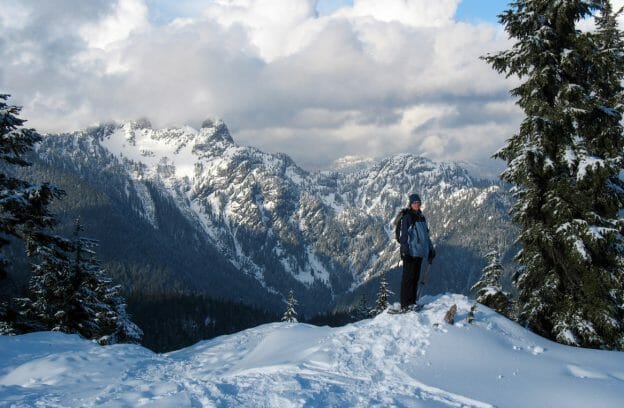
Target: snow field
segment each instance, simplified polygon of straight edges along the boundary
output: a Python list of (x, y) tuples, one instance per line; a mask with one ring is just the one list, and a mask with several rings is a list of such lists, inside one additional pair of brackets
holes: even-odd
[[(74, 336), (48, 332), (12, 337), (0, 337), (0, 407), (95, 407), (100, 406), (201, 407), (333, 407), (488, 407), (492, 406), (509, 407), (624, 407), (624, 353), (573, 348), (556, 344), (539, 337), (483, 306), (478, 306), (474, 325), (465, 321), (472, 302), (462, 295), (447, 295), (422, 298), (426, 304), (422, 312), (393, 315), (386, 314), (339, 328), (319, 327), (303, 324), (273, 323), (196, 344), (180, 351), (159, 355), (138, 346), (120, 345), (102, 347)], [(443, 324), (443, 316), (452, 304), (459, 306), (455, 326)]]

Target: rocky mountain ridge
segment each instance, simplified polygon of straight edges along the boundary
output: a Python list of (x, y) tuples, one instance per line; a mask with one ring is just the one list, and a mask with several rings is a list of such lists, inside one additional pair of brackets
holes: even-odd
[[(510, 199), (505, 187), (498, 182), (474, 179), (461, 166), (451, 163), (438, 163), (410, 154), (401, 154), (345, 171), (306, 172), (285, 155), (264, 153), (256, 148), (236, 145), (223, 121), (206, 120), (200, 129), (190, 128), (153, 129), (147, 120), (119, 124), (108, 124), (68, 134), (48, 135), (37, 148), (42, 165), (73, 175), (115, 201), (120, 214), (138, 219), (164, 242), (171, 240), (182, 247), (211, 248), (209, 255), (196, 254), (204, 268), (171, 272), (178, 275), (187, 274), (182, 287), (209, 292), (218, 278), (217, 265), (224, 277), (239, 281), (237, 290), (228, 290), (226, 283), (219, 285), (222, 297), (246, 300), (258, 304), (264, 296), (274, 299), (271, 308), (277, 308), (289, 290), (294, 289), (306, 314), (322, 311), (362, 292), (371, 292), (379, 273), (394, 271), (399, 256), (391, 222), (410, 191), (421, 193), (438, 255), (431, 272), (439, 276), (428, 289), (432, 291), (450, 290), (464, 294), (477, 277), (483, 263), (482, 256), (494, 247), (507, 254), (513, 237), (507, 214)], [(251, 281), (253, 285), (245, 296), (240, 293)], [(181, 220), (175, 225), (168, 225), (171, 218)], [(204, 288), (197, 281), (208, 282)]]

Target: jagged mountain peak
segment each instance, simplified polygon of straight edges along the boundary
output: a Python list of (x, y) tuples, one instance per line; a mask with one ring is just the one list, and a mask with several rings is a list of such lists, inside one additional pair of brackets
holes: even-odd
[(446, 162), (442, 161), (438, 162), (432, 160), (424, 156), (408, 153), (398, 153), (380, 160), (376, 165), (383, 167), (395, 167), (404, 170), (426, 170), (449, 171), (456, 171), (464, 173), (468, 176), (468, 174), (463, 167), (455, 162)]
[(199, 130), (187, 125), (161, 128), (154, 128), (149, 120), (145, 118), (119, 123), (113, 122), (98, 126), (109, 129), (109, 136), (115, 130), (121, 130), (125, 133), (126, 139), (131, 140), (137, 137), (137, 133), (144, 134), (142, 139), (149, 138), (155, 140), (161, 140), (174, 145), (178, 145), (186, 144), (190, 142), (197, 144), (210, 143), (216, 143), (235, 144), (227, 126), (221, 119), (207, 119), (203, 121)]
[(202, 122), (200, 129), (200, 134), (206, 135), (210, 141), (217, 142), (221, 142), (233, 144), (235, 143), (225, 123), (220, 119), (215, 120), (211, 119), (207, 119)]
[(136, 120), (128, 122), (127, 123), (128, 126), (134, 129), (153, 129), (152, 124), (150, 120), (146, 118), (140, 118)]
[(137, 175), (140, 179), (146, 176), (157, 175), (162, 178), (183, 177), (193, 178), (195, 174), (196, 164), (204, 158), (222, 155), (225, 150), (236, 145), (229, 132), (228, 128), (222, 120), (205, 120), (199, 130), (189, 126), (172, 127), (155, 129), (147, 118), (119, 123), (108, 123), (79, 132), (74, 136), (95, 138), (102, 146), (119, 159), (133, 163), (139, 170)]
[(384, 169), (386, 173), (398, 175), (402, 173), (413, 176), (417, 176), (424, 182), (429, 182), (429, 184), (437, 184), (441, 182), (446, 183), (451, 182), (454, 184), (471, 187), (475, 184), (474, 179), (466, 169), (455, 162), (435, 162), (428, 158), (408, 153), (401, 153), (381, 160), (375, 168), (378, 169)]
[(215, 120), (211, 118), (206, 118), (202, 123), (200, 128), (213, 128), (215, 125)]
[(353, 155), (348, 155), (340, 158), (334, 161), (331, 165), (329, 169), (331, 171), (346, 173), (361, 171), (366, 171), (376, 163), (375, 159), (368, 157)]

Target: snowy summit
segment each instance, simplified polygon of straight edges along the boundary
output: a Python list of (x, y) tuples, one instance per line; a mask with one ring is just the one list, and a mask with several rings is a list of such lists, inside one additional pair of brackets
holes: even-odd
[[(29, 407), (148, 406), (171, 407), (206, 406), (298, 407), (302, 406), (381, 407), (395, 406), (416, 407), (620, 407), (624, 406), (624, 353), (568, 347), (541, 338), (483, 306), (477, 308), (475, 321), (470, 325), (465, 319), (472, 304), (464, 295), (444, 295), (423, 298), (426, 303), (422, 312), (390, 315), (385, 312), (375, 318), (338, 328), (320, 327), (295, 323), (273, 323), (200, 343), (182, 350), (166, 354), (157, 354), (136, 345), (99, 346), (73, 335), (44, 332), (12, 337), (0, 336), (0, 406)], [(455, 324), (450, 326), (442, 318), (453, 303), (458, 307)]]

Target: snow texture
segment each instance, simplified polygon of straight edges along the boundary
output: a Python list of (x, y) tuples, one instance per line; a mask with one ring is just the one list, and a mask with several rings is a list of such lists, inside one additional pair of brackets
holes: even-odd
[[(23, 407), (40, 406), (51, 407), (138, 406), (177, 407), (201, 406), (288, 407), (318, 406), (381, 407), (395, 406), (412, 407), (620, 407), (624, 406), (624, 353), (567, 347), (542, 339), (483, 306), (478, 305), (474, 325), (465, 321), (472, 303), (467, 297), (456, 295), (424, 297), (425, 307), (421, 312), (392, 315), (383, 313), (375, 318), (338, 328), (318, 327), (305, 324), (273, 323), (200, 343), (180, 351), (159, 355), (135, 345), (100, 346), (73, 335), (45, 332), (12, 337), (0, 335), (0, 407)], [(452, 304), (458, 305), (455, 325), (442, 324), (444, 314)]]
[(577, 179), (580, 180), (584, 179), (586, 177), (588, 169), (591, 170), (596, 170), (597, 168), (604, 167), (604, 160), (600, 159), (601, 158), (590, 156), (592, 157), (587, 157), (583, 158), (578, 165)]

